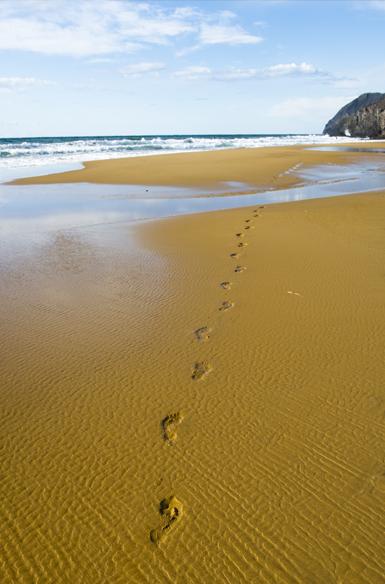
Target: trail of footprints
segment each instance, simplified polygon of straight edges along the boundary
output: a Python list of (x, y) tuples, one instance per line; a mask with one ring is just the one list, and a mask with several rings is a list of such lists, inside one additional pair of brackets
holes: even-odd
[[(177, 498), (175, 494), (171, 494), (160, 502), (159, 511), (160, 516), (158, 526), (150, 532), (150, 540), (158, 546), (168, 535), (173, 529), (179, 521), (183, 514), (183, 505)], [(184, 417), (182, 412), (168, 414), (162, 422), (164, 438), (167, 445), (172, 446), (177, 436), (176, 432), (176, 428), (181, 422)], [(200, 381), (206, 377), (212, 370), (211, 365), (207, 362), (196, 362), (191, 377), (193, 381)], [(194, 331), (198, 341), (204, 342), (209, 340), (209, 335), (213, 330), (209, 327), (203, 327)], [(230, 301), (225, 301), (219, 309), (222, 313), (234, 307), (234, 303)], [(224, 290), (230, 290), (233, 283), (229, 281), (225, 281), (220, 284)], [(247, 270), (245, 266), (237, 265), (234, 270), (235, 274)], [(260, 210), (265, 207), (260, 205), (259, 209), (254, 210), (254, 218), (261, 217)], [(251, 224), (252, 219), (247, 219), (245, 230), (249, 230), (254, 228)], [(237, 260), (240, 256), (240, 253), (232, 253), (230, 257)], [(245, 238), (245, 233), (237, 233), (236, 238), (241, 239)], [(249, 244), (245, 242), (240, 242), (237, 247), (244, 247)]]

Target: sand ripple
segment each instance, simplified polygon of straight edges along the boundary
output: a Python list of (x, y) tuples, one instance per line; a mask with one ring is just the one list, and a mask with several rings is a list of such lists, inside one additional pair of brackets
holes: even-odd
[[(137, 230), (138, 246), (128, 246), (126, 230), (114, 227), (54, 239), (33, 264), (20, 263), (3, 277), (0, 308), (2, 325), (1, 484), (0, 581), (5, 584), (44, 583), (254, 583), (375, 584), (384, 582), (385, 452), (382, 352), (384, 279), (382, 270), (385, 248), (381, 235), (384, 197), (368, 196), (267, 207), (255, 228), (244, 237), (249, 244), (240, 260), (247, 268), (241, 276), (234, 274), (234, 235), (254, 213), (244, 209), (214, 214), (175, 218)], [(159, 505), (172, 493), (183, 506), (183, 516), (159, 548), (148, 537), (160, 520)], [(167, 446), (161, 421), (172, 413), (184, 411), (172, 449)], [(217, 307), (229, 293), (217, 284), (230, 278), (238, 278), (231, 292), (234, 309), (222, 314)], [(191, 380), (194, 363), (210, 363), (212, 370), (200, 383)], [(210, 331), (210, 342), (200, 342), (194, 331), (203, 326)]]

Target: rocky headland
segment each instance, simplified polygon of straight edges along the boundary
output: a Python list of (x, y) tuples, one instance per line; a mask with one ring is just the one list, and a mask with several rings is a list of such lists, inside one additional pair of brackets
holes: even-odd
[(364, 138), (377, 139), (385, 138), (385, 94), (377, 93), (367, 93), (360, 96), (342, 108), (325, 126), (323, 133), (332, 136), (348, 136)]

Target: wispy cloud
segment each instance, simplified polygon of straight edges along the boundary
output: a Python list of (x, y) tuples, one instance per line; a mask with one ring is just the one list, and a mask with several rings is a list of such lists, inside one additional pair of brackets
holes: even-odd
[(176, 54), (177, 57), (182, 57), (190, 53), (197, 51), (197, 50), (202, 48), (202, 46), (198, 44), (199, 45), (197, 45), (186, 47), (177, 51)]
[(41, 80), (33, 78), (21, 78), (16, 77), (12, 78), (0, 78), (0, 93), (7, 93), (22, 92), (26, 90), (27, 88), (35, 86), (42, 86), (57, 85), (57, 83), (55, 82), (45, 80)]
[(261, 69), (239, 69), (233, 68), (223, 71), (215, 71), (208, 67), (200, 66), (195, 66), (189, 67), (184, 70), (175, 73), (176, 77), (192, 80), (207, 80), (228, 81), (258, 79), (264, 79), (284, 77), (301, 77), (325, 79), (329, 80), (334, 78), (331, 73), (318, 69), (312, 65), (305, 63), (298, 65), (292, 63), (290, 64), (281, 64)]
[(213, 44), (224, 44), (224, 43), (232, 45), (249, 44), (254, 44), (263, 41), (262, 37), (254, 36), (247, 33), (239, 26), (227, 26), (219, 24), (214, 25), (202, 23), (201, 30), (199, 37), (200, 42), (204, 45)]
[(129, 65), (122, 67), (119, 71), (123, 76), (128, 77), (138, 77), (144, 75), (142, 74), (157, 73), (161, 70), (166, 68), (166, 64), (159, 62), (140, 62), (140, 63)]
[(202, 45), (220, 44), (228, 44), (232, 45), (251, 44), (259, 43), (263, 40), (261, 37), (252, 35), (246, 32), (241, 26), (232, 24), (231, 23), (237, 16), (229, 11), (223, 11), (216, 15), (215, 15), (206, 22), (202, 22), (200, 28), (199, 40)]
[(252, 23), (256, 26), (262, 26), (260, 27), (264, 28), (268, 27), (268, 24), (264, 21), (259, 21)]
[(13, 3), (0, 3), (0, 50), (24, 50), (53, 55), (65, 55), (75, 57), (83, 57), (113, 53), (130, 53), (142, 47), (144, 43), (166, 44), (169, 39), (181, 34), (198, 30), (196, 24), (189, 21), (192, 17), (192, 11), (179, 9), (168, 11), (145, 4), (126, 3), (121, 1), (95, 2), (29, 2), (21, 0)]
[(190, 35), (190, 48), (180, 50), (182, 55), (203, 46), (219, 44), (239, 45), (260, 43), (262, 38), (249, 33), (239, 25), (234, 23), (237, 16), (228, 11), (209, 13), (189, 7), (169, 8), (138, 2), (125, 2), (121, 0), (111, 0), (107, 2), (93, 2), (86, 0), (77, 3), (73, 0), (49, 2), (37, 0), (33, 2), (26, 0), (18, 0), (18, 2), (0, 2), (0, 50), (18, 50), (29, 51), (51, 55), (60, 55), (78, 58), (113, 54), (132, 53), (150, 45), (168, 45), (175, 39)]

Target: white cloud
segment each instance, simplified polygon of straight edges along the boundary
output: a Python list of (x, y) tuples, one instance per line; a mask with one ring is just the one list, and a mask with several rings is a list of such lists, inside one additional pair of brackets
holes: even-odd
[(13, 78), (0, 78), (0, 93), (6, 93), (21, 92), (25, 91), (28, 87), (37, 86), (41, 86), (56, 85), (56, 83), (51, 81), (35, 79), (36, 78), (19, 78), (15, 77)]
[(195, 46), (186, 47), (176, 52), (176, 56), (179, 57), (185, 56), (186, 55), (192, 52), (194, 52), (201, 48), (201, 45), (193, 45)]
[(273, 105), (268, 111), (266, 115), (270, 117), (295, 118), (310, 121), (319, 120), (324, 123), (336, 114), (338, 110), (358, 96), (347, 96), (328, 96), (320, 98), (307, 98), (303, 97), (298, 99), (288, 100)]
[(206, 67), (195, 66), (191, 66), (184, 70), (175, 73), (175, 77), (185, 78), (191, 80), (195, 80), (208, 79), (212, 78), (213, 73), (210, 68)]
[(129, 53), (142, 47), (142, 43), (166, 44), (169, 39), (183, 33), (197, 31), (196, 25), (186, 20), (192, 17), (192, 11), (180, 9), (167, 11), (144, 4), (135, 4), (112, 0), (108, 2), (35, 2), (21, 1), (0, 3), (0, 50), (25, 50), (52, 55), (65, 55), (75, 57), (82, 57), (112, 53)]
[(149, 73), (157, 73), (158, 71), (166, 68), (166, 64), (159, 62), (141, 62), (136, 64), (128, 65), (120, 69), (119, 72), (126, 77), (138, 77), (144, 74)]
[(274, 66), (272, 66), (264, 70), (268, 75), (273, 77), (285, 75), (297, 75), (320, 74), (324, 75), (324, 72), (316, 69), (313, 65), (307, 64), (305, 62), (300, 65), (296, 65), (295, 63), (287, 64), (281, 64)]
[(327, 72), (305, 63), (298, 65), (293, 63), (289, 64), (281, 64), (261, 69), (238, 69), (232, 68), (225, 71), (212, 71), (209, 67), (193, 66), (178, 72), (174, 76), (191, 80), (213, 80), (226, 81), (256, 79), (264, 79), (282, 77), (292, 77), (296, 76), (317, 78), (330, 80), (334, 77)]
[(206, 19), (206, 21), (201, 23), (199, 39), (202, 45), (219, 44), (225, 43), (232, 45), (249, 44), (253, 44), (261, 42), (263, 38), (248, 34), (241, 26), (230, 24), (236, 17), (236, 15), (229, 11), (225, 10)]
[(20, 50), (36, 52), (51, 55), (61, 55), (79, 58), (119, 53), (131, 53), (152, 44), (168, 44), (174, 39), (194, 34), (195, 38), (190, 44), (200, 46), (226, 43), (232, 45), (259, 43), (262, 37), (251, 35), (240, 26), (232, 23), (237, 16), (227, 11), (210, 14), (188, 7), (168, 8), (137, 2), (126, 2), (119, 0), (96, 2), (85, 0), (78, 2), (73, 0), (61, 1), (20, 0), (16, 2), (0, 2), (0, 50)]
[(212, 25), (203, 23), (199, 37), (202, 44), (215, 44), (226, 43), (231, 45), (248, 44), (258, 43), (262, 41), (262, 37), (253, 36), (248, 34), (239, 26)]

